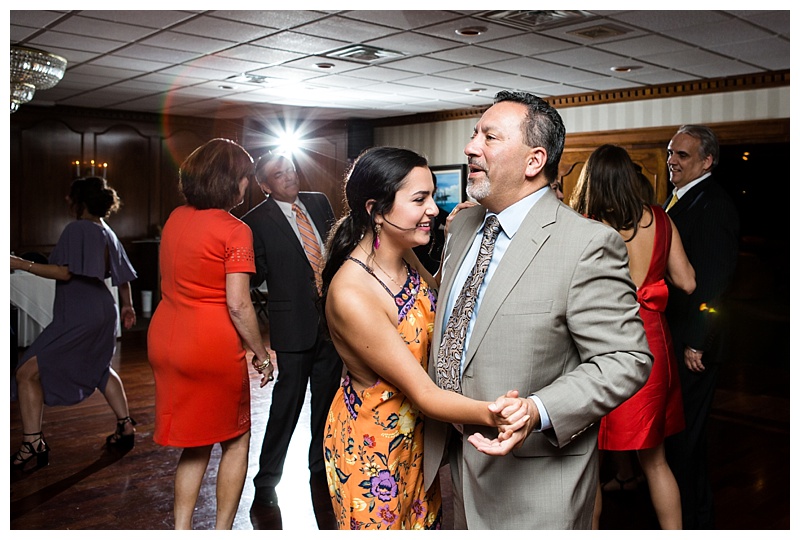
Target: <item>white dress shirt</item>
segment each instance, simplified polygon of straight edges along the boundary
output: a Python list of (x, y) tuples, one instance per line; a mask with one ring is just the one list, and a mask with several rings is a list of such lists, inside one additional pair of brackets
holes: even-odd
[(691, 189), (710, 176), (712, 174), (708, 172), (696, 179), (688, 183), (681, 188), (673, 190), (673, 194), (677, 196), (679, 200)]
[(289, 203), (275, 199), (273, 200), (279, 207), (291, 226), (302, 246), (303, 242), (297, 224), (296, 216), (292, 206), (295, 204), (302, 209), (308, 220), (311, 225), (320, 248), (323, 258), (325, 257), (325, 245), (313, 220), (306, 208), (298, 197), (294, 203)]

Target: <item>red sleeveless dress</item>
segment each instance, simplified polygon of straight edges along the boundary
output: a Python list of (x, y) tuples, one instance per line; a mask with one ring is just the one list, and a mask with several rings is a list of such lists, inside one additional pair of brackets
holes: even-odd
[(639, 314), (643, 321), (648, 343), (654, 358), (651, 374), (643, 388), (601, 420), (598, 442), (599, 449), (616, 451), (635, 450), (655, 447), (662, 443), (666, 437), (683, 430), (685, 426), (680, 386), (671, 337), (664, 314), (668, 298), (668, 290), (664, 279), (671, 242), (672, 231), (669, 219), (661, 206), (651, 206), (656, 227), (652, 258), (647, 276), (636, 293), (640, 305)]

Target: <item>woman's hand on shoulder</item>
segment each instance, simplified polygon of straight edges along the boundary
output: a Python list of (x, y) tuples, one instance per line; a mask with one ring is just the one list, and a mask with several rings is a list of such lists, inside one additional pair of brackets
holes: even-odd
[(463, 209), (472, 207), (477, 205), (478, 203), (471, 201), (463, 201), (456, 206), (449, 214), (446, 219), (445, 228), (445, 237), (447, 236), (449, 229), (450, 224), (455, 217), (458, 212)]

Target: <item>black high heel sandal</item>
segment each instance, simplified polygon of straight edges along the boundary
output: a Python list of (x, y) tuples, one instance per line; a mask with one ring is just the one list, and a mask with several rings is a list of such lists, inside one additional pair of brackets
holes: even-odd
[[(42, 431), (31, 434), (23, 433), (24, 436), (39, 436), (32, 441), (23, 441), (20, 450), (11, 457), (11, 470), (24, 471), (27, 464), (36, 457), (36, 469), (49, 465), (49, 455), (50, 449), (43, 437)], [(34, 445), (38, 440), (38, 445)]]
[(134, 446), (135, 431), (129, 434), (124, 434), (124, 429), (126, 424), (129, 423), (134, 427), (138, 423), (129, 416), (118, 420), (115, 432), (107, 437), (106, 442), (108, 447), (124, 451), (132, 449)]

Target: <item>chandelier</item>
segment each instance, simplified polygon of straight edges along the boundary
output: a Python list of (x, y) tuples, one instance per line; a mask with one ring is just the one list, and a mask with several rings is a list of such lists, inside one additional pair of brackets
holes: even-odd
[(60, 56), (36, 49), (11, 45), (10, 54), (10, 112), (13, 113), (18, 110), (19, 106), (30, 101), (36, 90), (44, 90), (54, 87), (63, 77), (67, 64), (67, 60)]

